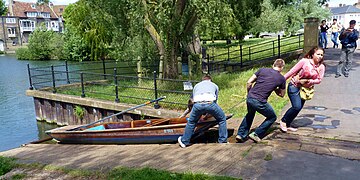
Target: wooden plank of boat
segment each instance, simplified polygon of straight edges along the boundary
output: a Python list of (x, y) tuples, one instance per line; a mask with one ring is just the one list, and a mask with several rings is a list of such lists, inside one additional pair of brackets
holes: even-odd
[[(178, 137), (182, 135), (187, 121), (186, 117), (182, 118), (153, 119), (118, 122), (103, 123), (91, 126), (84, 130), (69, 131), (67, 130), (72, 129), (76, 126), (67, 126), (54, 129), (46, 132), (49, 135), (61, 143), (90, 144), (133, 144), (164, 143), (169, 143), (176, 142)], [(194, 137), (195, 136), (203, 132), (216, 125), (217, 121), (212, 117), (206, 120), (200, 120), (195, 129)], [(229, 119), (233, 116), (231, 115), (226, 117)]]

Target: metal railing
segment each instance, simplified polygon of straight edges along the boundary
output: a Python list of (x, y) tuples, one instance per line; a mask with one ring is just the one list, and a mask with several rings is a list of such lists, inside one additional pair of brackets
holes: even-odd
[(253, 64), (257, 61), (266, 59), (271, 58), (278, 58), (282, 55), (296, 50), (303, 49), (303, 33), (296, 36), (281, 38), (279, 34), (277, 38), (278, 39), (246, 47), (240, 44), (238, 49), (230, 51), (231, 44), (229, 44), (224, 48), (227, 52), (211, 56), (207, 54), (205, 61), (203, 61), (204, 66), (208, 73), (218, 72), (222, 72), (227, 71), (227, 67), (231, 66), (233, 70), (234, 69), (240, 69), (246, 65), (247, 66)]
[[(141, 103), (145, 100), (150, 100), (162, 96), (168, 96), (165, 100), (161, 101), (162, 106), (169, 108), (182, 108), (187, 105), (187, 102), (192, 92), (184, 90), (184, 83), (190, 83), (194, 84), (199, 81), (193, 81), (170, 79), (158, 78), (156, 71), (153, 71), (151, 75), (138, 74), (134, 76), (119, 73), (125, 67), (116, 67), (104, 66), (101, 68), (90, 67), (74, 70), (65, 62), (65, 65), (52, 66), (48, 67), (32, 68), (28, 65), (28, 73), (30, 86), (29, 89), (34, 89), (46, 91), (50, 91), (53, 93), (69, 94), (84, 97), (90, 97), (100, 99), (112, 100), (117, 103), (122, 102), (122, 103), (137, 104)], [(159, 108), (160, 106), (157, 101), (154, 106), (154, 108)]]

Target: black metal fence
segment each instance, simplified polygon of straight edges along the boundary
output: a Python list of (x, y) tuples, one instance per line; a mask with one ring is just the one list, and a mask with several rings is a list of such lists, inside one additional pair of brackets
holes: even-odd
[(244, 66), (251, 64), (255, 64), (256, 61), (258, 61), (270, 58), (277, 58), (284, 54), (291, 52), (296, 50), (303, 49), (303, 34), (300, 34), (296, 36), (281, 38), (279, 34), (277, 38), (278, 39), (246, 47), (240, 44), (238, 49), (230, 51), (231, 44), (228, 44), (223, 50), (223, 51), (227, 49), (227, 52), (211, 56), (210, 57), (208, 53), (204, 62), (203, 63), (204, 67), (206, 67), (208, 73), (221, 72), (228, 71), (228, 67), (232, 67), (231, 70), (240, 70)]
[[(111, 65), (106, 62), (100, 62), (96, 67), (88, 64), (82, 68), (76, 67), (80, 65), (78, 64), (69, 65), (66, 61), (63, 65), (33, 68), (28, 65), (28, 72), (30, 85), (30, 89), (34, 89), (48, 91), (55, 93), (68, 94), (84, 97), (88, 97), (100, 99), (112, 100), (118, 103), (119, 102), (134, 104), (139, 104), (144, 102), (144, 100), (150, 100), (155, 99), (161, 96), (168, 96), (165, 100), (161, 101), (161, 105), (168, 108), (182, 108), (186, 107), (187, 102), (192, 92), (184, 89), (184, 83), (190, 83), (193, 85), (198, 81), (193, 81), (181, 80), (158, 78), (157, 71), (152, 71), (150, 74), (148, 71), (137, 74), (132, 72), (128, 72), (129, 67), (132, 68), (128, 63), (121, 62), (122, 66)], [(151, 63), (146, 66), (149, 69), (153, 68), (156, 69)], [(159, 109), (159, 104), (155, 103), (154, 107)], [(134, 75), (126, 75), (131, 73)]]

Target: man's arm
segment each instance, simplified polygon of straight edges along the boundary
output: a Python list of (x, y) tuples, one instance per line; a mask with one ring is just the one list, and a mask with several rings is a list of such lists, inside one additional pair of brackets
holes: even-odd
[(249, 92), (252, 87), (253, 83), (256, 81), (257, 77), (254, 73), (248, 80), (247, 83), (247, 92)]
[(283, 97), (284, 97), (285, 93), (285, 89), (282, 89), (278, 88), (274, 90), (276, 91), (275, 92), (278, 96)]

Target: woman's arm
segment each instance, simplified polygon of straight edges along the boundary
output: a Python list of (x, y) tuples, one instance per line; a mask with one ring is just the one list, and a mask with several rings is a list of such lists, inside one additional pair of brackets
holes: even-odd
[(293, 67), (287, 72), (284, 76), (286, 80), (291, 77), (298, 73), (302, 68), (305, 62), (305, 59), (304, 58), (302, 59)]

